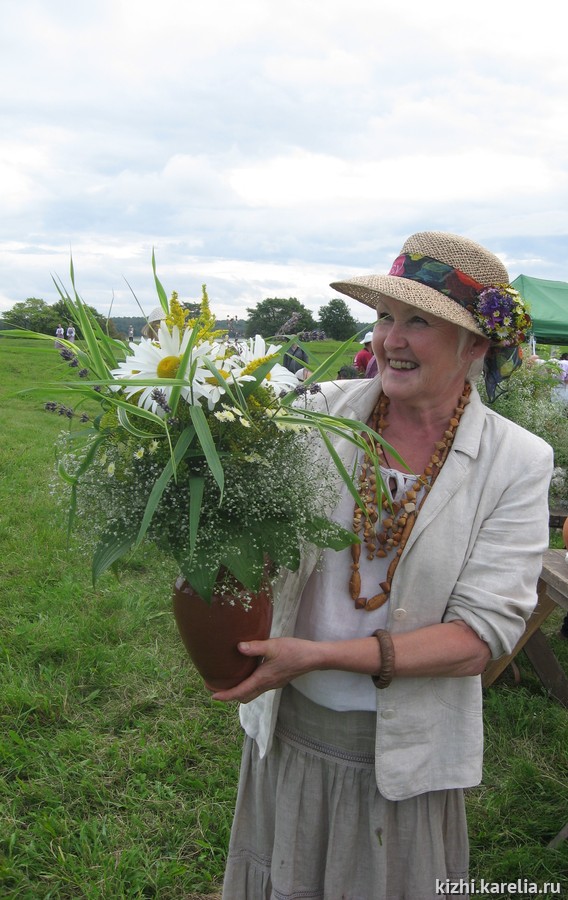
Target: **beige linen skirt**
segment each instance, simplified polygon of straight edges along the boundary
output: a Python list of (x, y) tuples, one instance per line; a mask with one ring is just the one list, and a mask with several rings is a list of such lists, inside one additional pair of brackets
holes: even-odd
[(468, 844), (463, 792), (455, 789), (422, 794), (404, 801), (390, 802), (379, 793), (374, 773), (375, 713), (360, 712), (334, 712), (313, 703), (290, 686), (283, 693), (272, 751), (261, 761), (254, 741), (245, 738), (238, 795), (223, 889), (223, 900), (433, 900), (445, 896), (444, 883), (467, 884)]

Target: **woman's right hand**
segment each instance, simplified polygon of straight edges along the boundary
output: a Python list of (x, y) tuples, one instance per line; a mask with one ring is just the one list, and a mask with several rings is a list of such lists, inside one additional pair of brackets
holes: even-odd
[(243, 655), (262, 658), (252, 675), (232, 688), (212, 693), (212, 699), (225, 702), (236, 701), (247, 703), (269, 690), (283, 687), (296, 677), (317, 668), (320, 660), (317, 642), (294, 638), (274, 638), (264, 641), (254, 641), (238, 643), (238, 649)]

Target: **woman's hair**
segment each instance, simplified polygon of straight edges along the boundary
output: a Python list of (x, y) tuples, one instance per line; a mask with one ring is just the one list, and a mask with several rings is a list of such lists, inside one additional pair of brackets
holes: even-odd
[[(469, 346), (475, 336), (471, 331), (462, 326), (458, 326), (458, 340), (457, 353), (458, 361), (461, 363), (464, 357), (469, 350)], [(484, 354), (472, 361), (467, 371), (467, 376), (469, 380), (475, 380), (482, 374), (484, 363)]]
[(467, 373), (468, 380), (474, 381), (475, 380), (482, 375), (484, 367), (484, 355), (474, 360), (470, 366)]

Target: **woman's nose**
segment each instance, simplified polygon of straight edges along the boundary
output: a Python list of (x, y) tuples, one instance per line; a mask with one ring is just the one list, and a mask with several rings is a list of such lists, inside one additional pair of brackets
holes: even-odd
[(406, 340), (404, 328), (400, 324), (393, 322), (390, 326), (387, 333), (384, 337), (383, 341), (383, 345), (386, 349), (403, 346), (406, 344)]

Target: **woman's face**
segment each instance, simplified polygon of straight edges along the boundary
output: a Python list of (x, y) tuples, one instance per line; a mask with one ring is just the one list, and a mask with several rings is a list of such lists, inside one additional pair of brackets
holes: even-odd
[(439, 405), (447, 398), (453, 402), (463, 383), (467, 372), (475, 357), (484, 353), (487, 341), (468, 334), (463, 339), (463, 328), (390, 297), (383, 296), (377, 306), (378, 320), (373, 332), (373, 351), (376, 355), (385, 393), (392, 399), (404, 400), (419, 406)]

